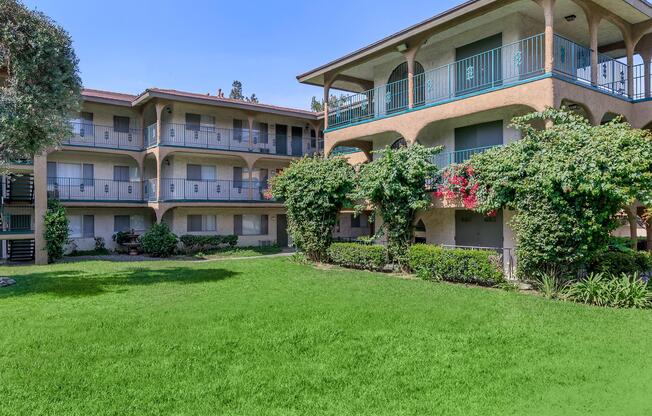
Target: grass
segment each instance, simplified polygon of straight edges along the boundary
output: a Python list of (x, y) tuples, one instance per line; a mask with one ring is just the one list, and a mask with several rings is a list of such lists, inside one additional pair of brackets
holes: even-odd
[(0, 290), (0, 415), (37, 414), (76, 415), (481, 415), (643, 415), (652, 413), (651, 311), (607, 309), (549, 300), (519, 293), (394, 278), (375, 273), (335, 269), (323, 270), (291, 263), (286, 257), (197, 263), (176, 261), (136, 263), (83, 262), (41, 267), (0, 267), (0, 275), (13, 275), (18, 284)]

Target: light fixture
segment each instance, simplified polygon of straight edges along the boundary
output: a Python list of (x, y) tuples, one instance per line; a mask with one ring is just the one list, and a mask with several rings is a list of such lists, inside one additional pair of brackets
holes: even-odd
[(573, 14), (571, 15), (565, 16), (564, 18), (567, 22), (571, 22), (575, 21), (577, 16)]
[(403, 52), (407, 50), (408, 48), (407, 44), (405, 43), (401, 43), (403, 44), (399, 44), (396, 48), (398, 52)]

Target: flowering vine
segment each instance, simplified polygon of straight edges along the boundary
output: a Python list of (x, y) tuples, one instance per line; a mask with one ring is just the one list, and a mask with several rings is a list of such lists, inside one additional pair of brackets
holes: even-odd
[(480, 185), (474, 181), (474, 170), (472, 166), (468, 165), (455, 164), (446, 168), (441, 172), (440, 181), (436, 185), (434, 193), (435, 197), (443, 199), (447, 201), (461, 201), (463, 205), (466, 209), (476, 209), (478, 206), (478, 201), (477, 192)]

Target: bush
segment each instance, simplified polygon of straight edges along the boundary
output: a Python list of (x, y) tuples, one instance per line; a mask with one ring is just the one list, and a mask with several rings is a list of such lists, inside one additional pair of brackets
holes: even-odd
[(62, 258), (64, 254), (64, 246), (69, 242), (69, 221), (66, 215), (65, 208), (56, 200), (49, 200), (47, 210), (44, 218), (45, 228), (44, 238), (46, 242), (46, 248), (48, 256), (48, 261), (52, 262)]
[(200, 251), (213, 250), (225, 246), (233, 247), (236, 246), (238, 239), (238, 235), (184, 235), (179, 238), (181, 242), (188, 253), (195, 253)]
[(153, 257), (168, 257), (175, 252), (178, 240), (177, 236), (171, 232), (168, 226), (164, 223), (154, 224), (141, 238), (141, 246), (143, 251), (147, 254)]
[(409, 249), (408, 258), (410, 269), (423, 279), (432, 280), (443, 280), (459, 282), (470, 282), (492, 285), (504, 280), (499, 256), (494, 251), (486, 250), (447, 249), (438, 246), (422, 244), (415, 244)]
[(628, 250), (622, 251), (609, 251), (598, 256), (589, 269), (595, 273), (609, 274), (618, 276), (622, 274), (644, 273), (652, 270), (652, 256), (647, 252)]
[(120, 231), (113, 234), (112, 239), (116, 244), (121, 245), (125, 244), (129, 239), (131, 235), (131, 232), (124, 231)]
[(565, 290), (565, 294), (566, 298), (572, 301), (599, 306), (604, 306), (620, 308), (648, 308), (652, 306), (652, 294), (647, 287), (647, 283), (636, 274), (623, 274), (619, 276), (599, 273), (592, 273), (584, 279), (569, 284)]
[(333, 263), (341, 266), (359, 269), (375, 270), (379, 270), (383, 268), (387, 262), (387, 252), (385, 247), (380, 245), (370, 245), (355, 243), (333, 243), (328, 250), (328, 256)]

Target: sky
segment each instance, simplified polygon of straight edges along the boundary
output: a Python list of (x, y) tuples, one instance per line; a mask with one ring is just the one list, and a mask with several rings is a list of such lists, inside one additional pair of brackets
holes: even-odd
[(215, 94), (220, 87), (227, 95), (234, 79), (242, 81), (244, 95), (255, 93), (262, 103), (308, 109), (312, 96), (322, 97), (323, 91), (319, 88), (298, 83), (296, 76), (371, 43), (459, 4), (463, 0), (403, 0), (399, 2), (384, 0), (279, 0), (275, 1), (143, 0), (23, 0), (25, 5), (45, 13), (67, 30), (73, 39), (84, 87), (137, 94), (151, 87)]

